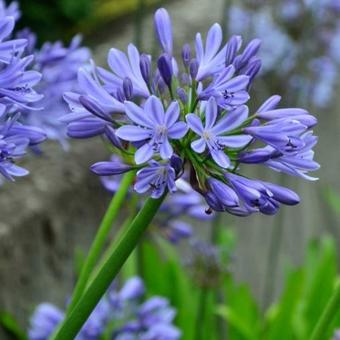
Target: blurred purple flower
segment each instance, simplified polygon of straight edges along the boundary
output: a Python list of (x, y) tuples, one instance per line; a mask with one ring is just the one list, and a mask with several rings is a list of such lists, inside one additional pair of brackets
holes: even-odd
[[(104, 334), (108, 334), (114, 339), (127, 339), (132, 337), (134, 339), (163, 339), (176, 340), (180, 338), (181, 333), (172, 323), (175, 316), (175, 310), (169, 304), (168, 300), (162, 297), (156, 296), (152, 297), (144, 302), (139, 301), (144, 297), (144, 286), (142, 280), (137, 277), (131, 277), (119, 291), (113, 287), (109, 289), (107, 293), (100, 301), (93, 311), (75, 339), (76, 340), (89, 340), (100, 339)], [(64, 312), (53, 305), (48, 303), (42, 303), (36, 309), (31, 319), (28, 334), (29, 340), (48, 340), (64, 317)]]

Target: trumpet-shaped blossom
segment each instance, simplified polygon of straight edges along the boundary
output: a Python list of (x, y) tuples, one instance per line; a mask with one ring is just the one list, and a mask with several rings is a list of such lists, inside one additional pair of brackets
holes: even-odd
[(176, 175), (174, 170), (169, 163), (161, 164), (155, 161), (150, 161), (149, 166), (145, 167), (137, 172), (137, 179), (134, 188), (138, 193), (144, 193), (150, 190), (152, 198), (160, 198), (167, 189), (170, 192), (175, 192), (176, 190), (175, 179)]
[[(214, 210), (229, 212), (236, 215), (243, 216), (256, 212), (274, 215), (282, 204), (295, 204), (299, 201), (290, 190), (276, 187), (264, 181), (245, 178), (242, 174), (247, 164), (260, 164), (271, 169), (307, 179), (311, 179), (307, 172), (316, 170), (319, 166), (313, 159), (313, 148), (317, 140), (312, 131), (318, 120), (307, 111), (299, 108), (278, 108), (280, 97), (276, 95), (265, 101), (257, 111), (250, 113), (246, 105), (250, 99), (249, 88), (254, 89), (262, 63), (259, 53), (261, 43), (260, 39), (253, 39), (242, 49), (242, 38), (234, 35), (224, 44), (221, 27), (215, 23), (209, 30), (204, 44), (200, 32), (196, 36), (195, 52), (185, 43), (181, 51), (182, 65), (176, 60), (170, 18), (165, 9), (158, 9), (154, 17), (155, 30), (161, 49), (161, 55), (152, 57), (146, 53), (141, 54), (134, 45), (129, 45), (127, 55), (114, 48), (109, 51), (108, 61), (111, 71), (100, 68), (83, 69), (78, 73), (79, 93), (69, 92), (64, 96), (72, 111), (62, 119), (68, 124), (68, 135), (78, 138), (83, 138), (103, 135), (122, 163), (108, 162), (98, 162), (91, 169), (99, 175), (105, 176), (104, 181), (114, 192), (117, 181), (111, 179), (133, 169), (137, 170), (134, 190), (141, 194), (146, 193), (157, 199), (167, 192), (174, 193), (178, 188), (182, 176), (186, 176), (190, 183), (190, 188), (203, 196), (208, 206), (198, 204), (186, 209), (210, 213)], [(163, 221), (165, 236), (174, 242), (191, 234), (190, 226), (177, 219), (175, 213), (169, 212), (171, 224)]]
[(223, 36), (221, 27), (219, 24), (215, 23), (208, 31), (206, 39), (205, 46), (203, 46), (202, 38), (200, 33), (197, 33), (196, 38), (195, 46), (196, 50), (196, 56), (198, 64), (198, 68), (196, 78), (196, 80), (200, 81), (221, 71), (225, 67), (226, 45), (220, 50), (222, 42)]
[(246, 89), (249, 83), (249, 77), (244, 75), (237, 76), (232, 78), (235, 72), (235, 68), (231, 65), (218, 75), (209, 86), (201, 92), (199, 94), (199, 98), (203, 100), (207, 100), (212, 97), (214, 97), (221, 108), (230, 109), (239, 106), (247, 102), (250, 98), (248, 93)]
[(103, 68), (97, 67), (98, 75), (104, 83), (107, 91), (114, 94), (117, 94), (117, 89), (122, 87), (124, 79), (128, 78), (131, 80), (133, 88), (133, 94), (136, 96), (147, 97), (151, 94), (145, 81), (140, 67), (141, 59), (138, 49), (133, 44), (129, 44), (127, 55), (116, 48), (111, 49), (108, 55), (108, 63), (113, 73), (107, 71)]
[(147, 141), (135, 152), (135, 160), (137, 164), (145, 163), (152, 158), (155, 153), (159, 153), (162, 159), (170, 159), (173, 153), (173, 149), (168, 139), (180, 139), (187, 133), (187, 127), (185, 123), (178, 120), (180, 113), (180, 109), (177, 102), (172, 102), (165, 112), (161, 102), (157, 97), (151, 96), (146, 101), (143, 109), (131, 102), (125, 102), (127, 116), (137, 125), (126, 125), (117, 129), (116, 134), (121, 139), (132, 142)]
[(241, 148), (248, 144), (251, 141), (252, 137), (248, 135), (232, 135), (226, 136), (225, 134), (240, 126), (248, 117), (248, 108), (243, 106), (228, 113), (217, 121), (218, 111), (215, 99), (210, 97), (205, 109), (205, 126), (203, 126), (201, 119), (196, 114), (190, 114), (186, 116), (187, 121), (189, 128), (201, 137), (197, 140), (194, 140), (191, 144), (192, 149), (197, 153), (201, 153), (205, 151), (206, 147), (208, 148), (211, 156), (218, 165), (224, 168), (228, 168), (231, 165), (229, 157), (225, 154), (224, 150), (226, 147), (231, 148)]
[[(237, 207), (234, 211), (237, 214), (237, 210), (240, 215), (247, 215), (253, 212), (258, 211), (262, 212), (263, 214), (272, 215), (276, 213), (279, 207), (279, 203), (290, 205), (298, 204), (300, 200), (296, 193), (286, 188), (261, 181), (256, 181), (248, 179), (244, 177), (229, 173), (226, 177), (232, 187), (239, 197), (242, 202), (243, 206)], [(233, 211), (233, 208), (230, 209)]]

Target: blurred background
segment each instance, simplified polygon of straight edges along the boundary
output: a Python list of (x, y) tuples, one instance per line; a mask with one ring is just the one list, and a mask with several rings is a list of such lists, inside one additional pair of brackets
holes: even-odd
[[(322, 165), (316, 176), (320, 179), (316, 183), (289, 178), (254, 166), (247, 170), (254, 177), (260, 177), (289, 187), (299, 193), (302, 202), (294, 207), (283, 207), (275, 217), (255, 216), (240, 219), (224, 213), (218, 220), (219, 228), (228, 231), (225, 235), (229, 256), (225, 264), (235, 281), (245, 283), (262, 312), (279, 299), (285, 286), (286, 275), (290, 268), (297, 268), (305, 263), (308, 246), (312, 240), (323, 242), (326, 234), (334, 253), (335, 268), (340, 259), (340, 254), (336, 250), (340, 244), (340, 183), (338, 179), (340, 166), (340, 98), (339, 94), (340, 64), (340, 2), (336, 0), (278, 0), (274, 1), (252, 0), (241, 1), (221, 0), (174, 0), (168, 1), (146, 0), (55, 0), (46, 2), (42, 0), (20, 0), (19, 4), (22, 14), (17, 28), (30, 27), (37, 35), (39, 43), (61, 40), (68, 44), (73, 35), (80, 32), (83, 36), (83, 45), (91, 48), (93, 58), (97, 64), (107, 67), (106, 58), (109, 47), (114, 47), (124, 50), (129, 42), (134, 42), (140, 49), (152, 53), (156, 48), (152, 25), (154, 9), (161, 6), (167, 8), (173, 20), (175, 49), (181, 52), (181, 46), (188, 41), (192, 43), (196, 32), (206, 32), (214, 22), (220, 23), (226, 35), (240, 34), (245, 43), (256, 37), (263, 41), (260, 53), (263, 63), (260, 75), (251, 90), (253, 110), (271, 94), (281, 94), (283, 106), (305, 108), (318, 117), (319, 123), (315, 130), (320, 139), (316, 149), (316, 160)], [(95, 162), (109, 158), (99, 139), (69, 141), (68, 151), (64, 151), (58, 143), (51, 141), (42, 146), (42, 154), (25, 159), (25, 165), (32, 174), (13, 183), (5, 183), (0, 189), (0, 309), (12, 313), (22, 326), (27, 327), (28, 317), (38, 302), (47, 301), (62, 305), (74, 284), (74, 255), (87, 249), (110, 199), (98, 178), (87, 169)], [(210, 223), (193, 221), (195, 232), (204, 240), (212, 233)], [(177, 260), (183, 262), (188, 253), (188, 244), (180, 244), (181, 254)], [(0, 339), (6, 339), (5, 334), (0, 334)]]

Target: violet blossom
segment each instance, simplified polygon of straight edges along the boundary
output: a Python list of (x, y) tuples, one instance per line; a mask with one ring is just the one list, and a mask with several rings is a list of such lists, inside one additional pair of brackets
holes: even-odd
[[(145, 290), (143, 282), (139, 277), (133, 277), (126, 281), (122, 288), (118, 290), (115, 284), (109, 289), (93, 311), (75, 339), (80, 340), (99, 339), (105, 334), (109, 334), (112, 339), (125, 339), (129, 337), (141, 339), (163, 339), (176, 340), (181, 337), (181, 332), (173, 323), (176, 313), (175, 309), (171, 307), (168, 300), (160, 296), (154, 296), (144, 300)], [(31, 340), (48, 340), (65, 317), (65, 312), (52, 304), (48, 303), (41, 303), (35, 310), (31, 318), (27, 337)], [(115, 323), (115, 327), (111, 326)]]
[[(114, 48), (110, 50), (108, 57), (110, 71), (99, 67), (84, 68), (78, 72), (79, 92), (69, 92), (64, 95), (72, 112), (62, 118), (68, 125), (68, 135), (77, 138), (104, 136), (114, 154), (122, 159), (120, 163), (99, 162), (92, 167), (93, 172), (106, 177), (117, 176), (132, 169), (136, 171), (134, 190), (140, 194), (147, 194), (153, 198), (159, 198), (167, 192), (176, 193), (180, 178), (186, 174), (192, 189), (203, 196), (208, 206), (201, 206), (202, 212), (223, 211), (242, 216), (257, 212), (272, 214), (277, 212), (281, 204), (293, 205), (299, 201), (289, 189), (280, 189), (262, 180), (253, 180), (243, 175), (243, 168), (248, 164), (257, 164), (292, 175), (311, 180), (307, 172), (316, 170), (319, 166), (313, 159), (313, 148), (317, 140), (312, 131), (318, 120), (306, 110), (298, 108), (277, 108), (280, 96), (271, 96), (257, 111), (250, 113), (247, 105), (251, 98), (250, 90), (256, 87), (256, 80), (262, 65), (260, 54), (261, 40), (253, 39), (242, 49), (242, 38), (235, 34), (224, 44), (221, 27), (216, 23), (209, 29), (204, 45), (201, 34), (196, 35), (195, 54), (186, 43), (181, 52), (182, 67), (174, 56), (171, 20), (165, 9), (159, 9), (155, 15), (155, 30), (162, 52), (156, 59), (146, 53), (141, 53), (130, 43), (127, 54)], [(189, 227), (181, 221), (170, 228), (174, 240), (190, 234)]]

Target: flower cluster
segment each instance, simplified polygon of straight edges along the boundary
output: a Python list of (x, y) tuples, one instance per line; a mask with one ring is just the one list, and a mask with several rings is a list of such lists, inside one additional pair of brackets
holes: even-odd
[(25, 169), (20, 167), (15, 164), (16, 160), (25, 155), (28, 146), (34, 146), (44, 141), (46, 137), (44, 132), (40, 129), (20, 122), (20, 112), (30, 109), (43, 97), (32, 88), (37, 85), (41, 78), (41, 74), (36, 71), (28, 69), (33, 60), (33, 55), (23, 55), (25, 49), (28, 43), (27, 39), (20, 38), (16, 39), (11, 37), (15, 24), (15, 20), (19, 15), (15, 2), (7, 8), (1, 1), (0, 8), (0, 132), (0, 172), (3, 177), (8, 180), (13, 180), (17, 176), (24, 176), (29, 172)]
[[(177, 312), (169, 305), (168, 300), (160, 296), (154, 296), (143, 302), (141, 301), (145, 292), (145, 288), (141, 279), (137, 277), (133, 277), (127, 281), (119, 291), (112, 287), (101, 300), (92, 313), (77, 336), (75, 340), (92, 340), (101, 339), (104, 337), (117, 340), (130, 339), (153, 340), (161, 339), (168, 340), (175, 340), (180, 338), (181, 332), (172, 323)], [(65, 315), (63, 311), (50, 303), (42, 303), (36, 309), (31, 319), (28, 335), (30, 340), (47, 340), (62, 321)]]
[(263, 38), (263, 47), (260, 54), (263, 64), (263, 75), (270, 79), (270, 84), (287, 92), (287, 96), (291, 102), (308, 102), (319, 108), (325, 108), (331, 103), (338, 81), (336, 74), (340, 66), (340, 57), (339, 52), (340, 48), (340, 30), (339, 17), (340, 11), (339, 0), (305, 0), (299, 1), (289, 0), (277, 2), (252, 2), (246, 1), (230, 7), (227, 14), (228, 29), (230, 33), (246, 35), (249, 39), (254, 36)]
[(314, 162), (312, 149), (316, 140), (311, 131), (317, 120), (305, 110), (297, 108), (278, 109), (279, 96), (272, 96), (255, 112), (250, 113), (247, 104), (250, 98), (249, 91), (261, 67), (261, 60), (257, 55), (261, 42), (256, 38), (242, 49), (242, 38), (234, 35), (224, 45), (221, 27), (216, 23), (210, 28), (204, 41), (200, 33), (196, 35), (195, 54), (189, 44), (184, 44), (181, 55), (182, 68), (174, 55), (171, 21), (166, 9), (158, 9), (155, 14), (155, 31), (161, 47), (161, 54), (153, 63), (150, 55), (142, 53), (131, 43), (126, 54), (114, 48), (109, 51), (108, 60), (110, 71), (100, 67), (78, 70), (80, 93), (68, 92), (64, 97), (72, 111), (62, 119), (68, 124), (68, 135), (75, 138), (102, 136), (110, 143), (115, 153), (120, 154), (124, 162), (101, 162), (93, 166), (97, 174), (105, 176), (121, 174), (131, 170), (137, 171), (134, 188), (137, 193), (149, 193), (152, 198), (159, 198), (166, 192), (174, 193), (177, 189), (176, 180), (188, 171), (191, 186), (204, 197), (211, 209), (243, 216), (256, 212), (275, 215), (281, 204), (293, 205), (299, 203), (299, 197), (289, 189), (260, 180), (246, 178), (240, 173), (244, 164), (262, 164), (274, 170), (313, 180), (307, 173), (318, 168), (318, 164)]
[[(189, 216), (190, 222), (197, 221), (209, 221), (214, 215), (205, 213), (205, 206), (201, 196), (195, 191), (185, 179), (181, 178), (176, 181), (177, 191), (172, 195), (168, 196), (162, 205), (151, 226), (155, 227), (155, 231), (171, 243), (176, 244), (180, 241), (191, 237), (193, 233), (192, 224), (184, 220)], [(120, 185), (122, 177), (119, 172), (113, 175), (112, 170), (112, 165), (114, 162), (116, 169), (124, 169), (124, 165), (117, 155), (113, 155), (110, 162), (99, 162), (90, 167), (93, 172), (101, 175), (101, 181), (105, 189), (112, 194), (115, 194)], [(141, 201), (139, 205), (144, 204)]]
[(78, 89), (77, 82), (77, 70), (88, 61), (90, 57), (90, 51), (86, 48), (81, 46), (81, 36), (75, 36), (68, 47), (63, 45), (63, 43), (59, 41), (53, 43), (47, 42), (39, 49), (35, 49), (36, 41), (35, 34), (26, 29), (18, 33), (18, 36), (26, 37), (29, 42), (26, 49), (26, 53), (34, 53), (35, 57), (34, 69), (42, 74), (42, 78), (36, 89), (44, 96), (42, 101), (37, 105), (44, 109), (37, 111), (32, 111), (26, 110), (23, 120), (28, 124), (39, 127), (44, 131), (49, 139), (58, 141), (66, 150), (68, 146), (67, 138), (65, 126), (59, 119), (67, 112), (67, 107), (62, 97), (64, 92), (69, 91), (75, 91)]

